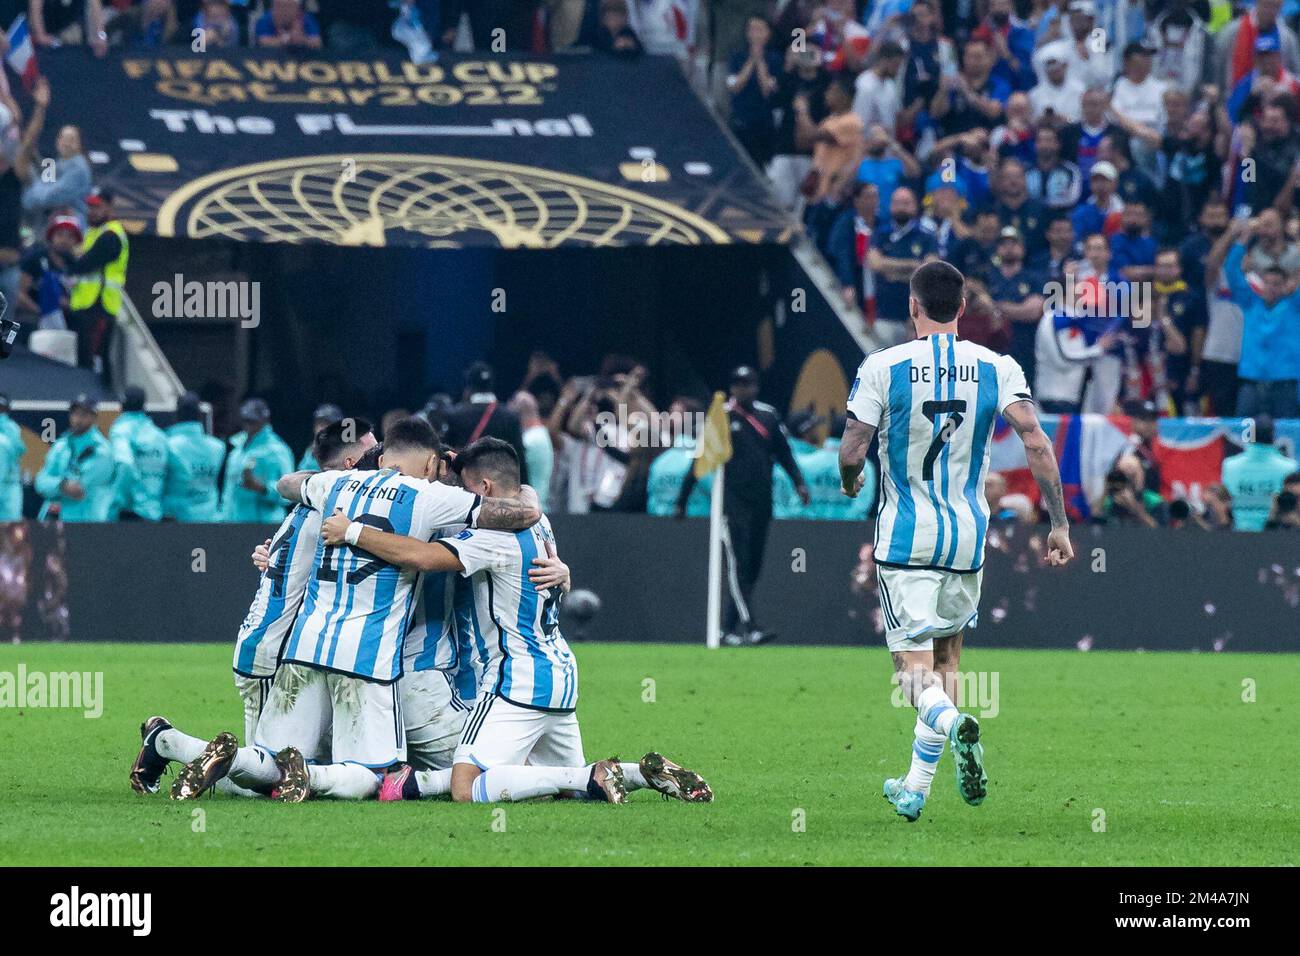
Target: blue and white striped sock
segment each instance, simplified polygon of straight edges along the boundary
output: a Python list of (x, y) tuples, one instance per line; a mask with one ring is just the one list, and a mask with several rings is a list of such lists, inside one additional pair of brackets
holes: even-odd
[(921, 793), (928, 796), (933, 778), (946, 741), (945, 736), (931, 729), (918, 717), (914, 729), (914, 740), (911, 765), (904, 784), (907, 790)]
[(947, 737), (958, 716), (958, 710), (941, 686), (931, 686), (924, 689), (917, 702), (917, 710), (921, 721), (931, 729)]

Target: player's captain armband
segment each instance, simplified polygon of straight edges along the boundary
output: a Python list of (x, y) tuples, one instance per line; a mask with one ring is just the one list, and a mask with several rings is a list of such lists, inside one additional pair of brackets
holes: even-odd
[(852, 402), (857, 393), (861, 380), (860, 376), (855, 376), (848, 395), (848, 401)]

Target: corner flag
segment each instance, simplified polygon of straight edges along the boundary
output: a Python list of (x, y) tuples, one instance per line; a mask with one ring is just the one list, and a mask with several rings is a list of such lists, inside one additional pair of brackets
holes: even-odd
[(714, 394), (699, 441), (699, 452), (693, 464), (694, 476), (700, 479), (726, 463), (732, 456), (729, 419), (725, 406), (725, 395), (719, 391)]

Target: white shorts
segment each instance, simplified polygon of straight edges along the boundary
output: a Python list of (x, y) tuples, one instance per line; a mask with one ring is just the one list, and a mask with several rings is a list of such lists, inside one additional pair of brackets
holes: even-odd
[(310, 762), (355, 763), (373, 769), (382, 769), (406, 759), (405, 734), (397, 683), (385, 684), (287, 662), (278, 669), (256, 729), (256, 745), (273, 754), (286, 747), (297, 747)]
[(971, 624), (977, 616), (982, 579), (982, 570), (972, 573), (962, 573), (914, 568), (891, 568), (878, 565), (876, 569), (881, 609), (885, 623), (887, 644), (889, 651), (916, 651), (933, 649), (933, 639), (953, 636)]
[(408, 762), (418, 770), (449, 768), (471, 707), (457, 695), (451, 674), (438, 670), (406, 672), (397, 682), (406, 734)]
[(235, 673), (234, 678), (235, 687), (241, 698), (243, 706), (245, 734), (242, 742), (250, 746), (255, 738), (257, 724), (270, 692), (273, 680), (271, 677), (257, 678)]
[(466, 722), (463, 735), (455, 751), (454, 763), (471, 763), (483, 771), (497, 766), (525, 765), (564, 767), (582, 767), (586, 765), (576, 712), (554, 713), (518, 706), (494, 694), (483, 693)]

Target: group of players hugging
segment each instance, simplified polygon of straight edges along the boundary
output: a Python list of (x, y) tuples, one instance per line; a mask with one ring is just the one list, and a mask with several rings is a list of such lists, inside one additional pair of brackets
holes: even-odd
[(317, 433), (312, 451), (324, 471), (289, 473), (276, 488), (293, 506), (275, 534), (252, 553), (261, 581), (235, 643), (233, 670), (244, 708), (244, 746), (228, 731), (208, 741), (185, 733), (161, 715), (147, 718), (129, 780), (136, 793), (157, 793), (172, 762), (179, 764), (170, 788), (171, 798), (189, 801), (213, 790), (295, 803), (313, 797), (391, 801), (448, 796), (458, 802), (519, 801), (546, 796), (623, 803), (631, 790), (650, 789), (687, 802), (711, 802), (713, 791), (699, 775), (652, 751), (636, 762), (585, 761), (577, 715), (577, 662), (559, 627), (560, 604), (571, 583), (534, 489), (520, 483), (519, 459), (511, 444), (481, 437), (456, 453), (444, 448), (434, 429), (419, 417), (389, 427), (379, 445), (368, 422), (347, 417)]

